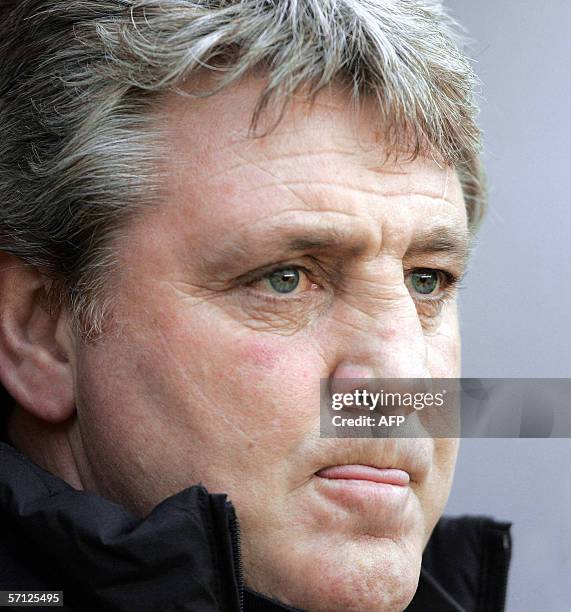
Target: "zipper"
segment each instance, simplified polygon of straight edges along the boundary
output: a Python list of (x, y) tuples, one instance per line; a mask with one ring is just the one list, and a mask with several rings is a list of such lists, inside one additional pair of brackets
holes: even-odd
[(507, 586), (508, 580), (509, 566), (511, 555), (511, 538), (509, 532), (506, 531), (502, 533), (502, 544), (503, 554), (502, 561), (503, 565), (501, 575), (501, 587), (500, 585), (501, 600), (503, 604), (500, 612), (504, 612), (506, 606)]
[(485, 531), (485, 538), (482, 544), (483, 562), (481, 569), (481, 587), (482, 591), (478, 603), (478, 610), (482, 612), (504, 612), (506, 605), (507, 590), (512, 547), (510, 531), (511, 524), (506, 522), (500, 523), (484, 517), (483, 524)]
[(230, 502), (227, 502), (227, 507), (229, 514), (229, 526), (231, 538), (233, 557), (234, 572), (238, 587), (239, 599), (239, 611), (242, 612), (244, 609), (244, 574), (241, 553), (241, 539), (240, 529), (235, 510), (233, 506)]

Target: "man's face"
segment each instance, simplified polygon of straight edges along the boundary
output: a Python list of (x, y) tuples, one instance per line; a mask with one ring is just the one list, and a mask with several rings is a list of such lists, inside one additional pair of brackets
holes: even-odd
[[(415, 592), (423, 547), (444, 506), (449, 490), (457, 447), (456, 440), (409, 439), (320, 439), (319, 434), (319, 381), (326, 377), (458, 377), (460, 357), (456, 302), (445, 273), (457, 277), (463, 272), (462, 241), (468, 235), (465, 208), (457, 176), (428, 159), (388, 164), (373, 129), (374, 111), (365, 106), (358, 118), (343, 95), (334, 89), (321, 95), (312, 110), (302, 100), (294, 103), (275, 132), (257, 140), (245, 136), (260, 84), (248, 80), (223, 94), (198, 102), (174, 96), (164, 109), (163, 123), (171, 132), (171, 157), (165, 165), (166, 188), (161, 205), (135, 221), (117, 247), (121, 263), (116, 282), (117, 301), (110, 331), (97, 346), (78, 346), (74, 358), (77, 416), (72, 442), (86, 485), (122, 502), (142, 515), (169, 495), (200, 481), (212, 492), (228, 492), (241, 524), (247, 585), (292, 604), (312, 610), (402, 609)], [(376, 487), (372, 483), (326, 479), (316, 475), (322, 468), (347, 464), (399, 468), (411, 475), (408, 487)], [(434, 289), (413, 276), (416, 269), (442, 270)]]

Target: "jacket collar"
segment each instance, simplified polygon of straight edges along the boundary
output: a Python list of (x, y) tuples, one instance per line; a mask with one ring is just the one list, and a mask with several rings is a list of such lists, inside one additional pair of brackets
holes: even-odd
[(233, 514), (225, 495), (210, 495), (203, 486), (194, 486), (162, 502), (144, 519), (137, 518), (121, 506), (92, 493), (75, 490), (62, 480), (43, 470), (8, 445), (0, 443), (0, 545), (13, 561), (28, 573), (25, 581), (44, 582), (48, 590), (63, 590), (66, 601), (79, 610), (95, 609), (134, 610), (239, 610), (238, 576), (235, 570), (230, 528)]

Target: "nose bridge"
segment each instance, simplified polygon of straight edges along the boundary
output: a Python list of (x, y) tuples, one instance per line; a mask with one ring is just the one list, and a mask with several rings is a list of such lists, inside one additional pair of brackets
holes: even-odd
[(428, 378), (427, 350), (424, 333), (411, 297), (404, 295), (386, 304), (384, 308), (377, 307), (372, 311), (347, 306), (338, 337), (338, 357), (332, 373), (332, 378)]

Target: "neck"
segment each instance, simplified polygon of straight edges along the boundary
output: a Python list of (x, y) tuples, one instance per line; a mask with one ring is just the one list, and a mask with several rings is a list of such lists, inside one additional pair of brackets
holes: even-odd
[(8, 437), (13, 446), (41, 467), (59, 477), (78, 490), (86, 489), (82, 481), (70, 440), (76, 425), (75, 420), (57, 424), (47, 423), (36, 418), (20, 407), (16, 406), (10, 415), (7, 426)]

